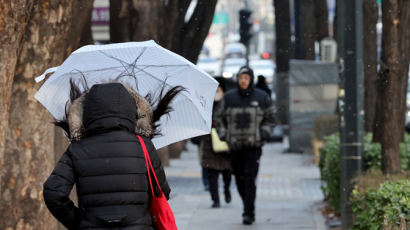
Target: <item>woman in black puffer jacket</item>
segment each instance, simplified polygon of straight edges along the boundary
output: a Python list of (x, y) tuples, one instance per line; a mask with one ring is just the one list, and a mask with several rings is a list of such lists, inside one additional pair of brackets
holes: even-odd
[[(153, 229), (153, 220), (148, 210), (149, 206), (150, 193), (143, 151), (136, 135), (140, 135), (146, 144), (150, 157), (161, 187), (166, 197), (169, 198), (170, 191), (161, 162), (150, 139), (154, 134), (155, 130), (154, 123), (161, 115), (152, 111), (150, 103), (133, 91), (119, 83), (111, 83), (94, 85), (87, 93), (81, 94), (72, 82), (71, 104), (67, 116), (67, 121), (58, 123), (67, 131), (72, 142), (43, 186), (45, 202), (51, 213), (68, 229), (121, 229), (132, 230)], [(76, 183), (79, 207), (75, 206), (68, 196)], [(171, 99), (178, 94), (181, 88), (175, 87), (164, 96)], [(158, 189), (154, 188), (155, 192), (158, 193)]]

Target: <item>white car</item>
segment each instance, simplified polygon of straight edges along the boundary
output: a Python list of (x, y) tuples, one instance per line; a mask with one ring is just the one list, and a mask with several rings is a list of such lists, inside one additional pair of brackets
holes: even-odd
[(217, 60), (217, 59), (209, 57), (205, 58), (202, 58), (198, 60), (197, 65), (198, 67), (212, 76), (215, 76), (220, 75), (220, 61)]
[(225, 60), (222, 70), (222, 75), (225, 79), (226, 78), (234, 80), (236, 79), (236, 75), (241, 67), (246, 65), (246, 59), (242, 58), (231, 58)]
[(263, 75), (266, 79), (267, 81), (267, 85), (272, 89), (273, 87), (275, 71), (275, 65), (273, 61), (271, 60), (264, 59), (260, 59), (258, 60), (251, 60), (249, 64), (250, 68), (252, 68), (254, 72), (255, 79), (255, 83), (256, 83), (258, 74), (259, 75)]
[(224, 54), (225, 58), (244, 58), (246, 54), (246, 47), (241, 43), (228, 43), (224, 48)]

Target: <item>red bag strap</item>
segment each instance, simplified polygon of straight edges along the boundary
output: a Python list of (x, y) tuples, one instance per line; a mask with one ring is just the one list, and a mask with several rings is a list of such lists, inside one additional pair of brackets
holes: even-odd
[(154, 191), (152, 183), (151, 175), (150, 171), (151, 171), (155, 179), (155, 181), (161, 194), (162, 194), (162, 190), (159, 183), (155, 172), (150, 159), (145, 143), (142, 138), (138, 135), (137, 135), (143, 151), (146, 164), (148, 177), (151, 189), (152, 196), (156, 197), (155, 196)]

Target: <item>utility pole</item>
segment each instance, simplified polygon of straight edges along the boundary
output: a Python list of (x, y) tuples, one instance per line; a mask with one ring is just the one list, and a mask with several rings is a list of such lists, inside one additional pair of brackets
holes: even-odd
[(337, 23), (338, 44), (341, 69), (340, 74), (344, 88), (343, 98), (344, 97), (341, 121), (341, 166), (341, 172), (340, 176), (341, 186), (340, 188), (341, 196), (342, 230), (348, 230), (352, 225), (352, 211), (349, 199), (353, 186), (352, 179), (361, 173), (362, 167), (363, 137), (363, 119), (364, 115), (363, 104), (363, 93), (364, 89), (363, 85), (364, 75), (363, 71), (362, 20), (362, 0), (337, 0), (337, 8), (338, 12)]

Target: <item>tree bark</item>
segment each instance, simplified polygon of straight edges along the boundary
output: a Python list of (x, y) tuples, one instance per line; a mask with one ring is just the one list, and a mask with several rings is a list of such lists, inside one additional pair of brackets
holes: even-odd
[(207, 37), (212, 21), (217, 1), (218, 0), (198, 0), (198, 1), (193, 14), (188, 22), (183, 26), (181, 35), (172, 39), (178, 42), (176, 45), (175, 42), (171, 50), (183, 56), (193, 63), (197, 62), (199, 54), (206, 37)]
[(4, 166), (0, 174), (2, 187), (0, 194), (2, 201), (0, 205), (0, 212), (3, 216), (0, 225), (0, 229), (57, 229), (57, 223), (48, 211), (43, 201), (42, 185), (51, 172), (55, 164), (55, 128), (52, 123), (52, 117), (33, 97), (40, 86), (34, 83), (34, 76), (40, 75), (46, 68), (61, 64), (64, 58), (76, 48), (80, 40), (85, 20), (79, 12), (88, 13), (85, 8), (75, 8), (80, 5), (78, 1), (66, 0), (55, 1), (49, 0), (39, 0), (31, 12), (31, 18), (25, 31), (25, 36), (20, 46), (21, 50), (15, 70), (15, 74), (10, 105), (9, 127), (7, 131), (6, 146), (4, 158)]
[(275, 19), (276, 43), (276, 54), (277, 76), (276, 90), (277, 94), (277, 98), (276, 102), (278, 111), (278, 119), (281, 124), (288, 124), (288, 120), (289, 92), (288, 88), (289, 88), (288, 76), (289, 70), (289, 62), (291, 51), (291, 42), (290, 19), (290, 7), (288, 1), (274, 0), (275, 15)]
[(115, 43), (120, 42), (126, 42), (131, 41), (131, 31), (130, 6), (131, 4), (129, 0), (110, 0), (110, 38), (111, 42)]
[[(82, 34), (81, 35), (79, 41), (75, 41), (75, 45), (79, 44), (77, 45), (80, 47), (86, 45), (93, 44), (94, 42), (91, 29), (92, 25), (92, 12), (94, 0), (85, 0), (81, 1), (77, 1), (76, 4), (77, 4), (73, 9), (77, 10), (73, 12), (73, 17), (72, 32), (71, 34), (78, 38), (78, 33)], [(76, 22), (77, 18), (80, 18), (81, 22), (81, 23)]]
[(320, 41), (325, 38), (329, 36), (329, 30), (328, 9), (327, 0), (314, 0), (315, 13), (315, 23), (316, 37), (316, 41)]
[(138, 41), (153, 40), (158, 41), (158, 29), (156, 25), (158, 22), (158, 12), (160, 7), (162, 7), (163, 2), (159, 0), (110, 0), (110, 33), (112, 42)]
[(334, 13), (333, 24), (333, 31), (332, 29), (333, 33), (333, 39), (335, 39), (337, 43), (338, 41), (338, 37), (337, 33), (338, 29), (337, 25), (338, 15), (338, 5), (336, 0), (335, 5)]
[(189, 21), (185, 23), (185, 16), (191, 0), (168, 1), (154, 0), (133, 0), (110, 0), (110, 33), (112, 42), (140, 41), (153, 39), (159, 44), (166, 48), (183, 56), (192, 62), (196, 63), (199, 54), (212, 22), (213, 15), (216, 5), (217, 0), (206, 1), (204, 0), (198, 0), (193, 14)]
[(382, 169), (385, 174), (390, 174), (399, 173), (401, 169), (400, 164), (399, 143), (404, 133), (404, 127), (405, 105), (406, 101), (404, 96), (406, 92), (408, 77), (408, 65), (410, 57), (410, 33), (408, 29), (410, 26), (410, 1), (404, 0), (392, 0), (388, 1), (382, 1), (382, 20), (383, 24), (382, 43), (382, 54), (381, 58), (378, 100), (380, 110), (380, 121), (378, 121), (379, 129), (382, 147)]
[(315, 5), (314, 0), (304, 0), (302, 1), (303, 19), (303, 47), (304, 59), (311, 60), (315, 60), (315, 51), (316, 31), (316, 21), (317, 19), (315, 13)]
[[(300, 11), (294, 13), (299, 14), (296, 18), (301, 22), (295, 22), (297, 28), (296, 41), (297, 45), (296, 50), (296, 59), (302, 59), (313, 60), (316, 58), (315, 53), (315, 42), (321, 40), (329, 35), (328, 18), (328, 9), (326, 0), (300, 0), (294, 4), (298, 4), (295, 10), (299, 10), (300, 6)], [(299, 23), (302, 26), (299, 29)]]
[[(33, 0), (18, 0), (14, 1), (4, 0), (0, 0), (0, 61), (0, 137), (0, 172), (2, 171), (5, 146), (5, 136), (8, 125), (9, 109), (12, 85), (14, 76), (15, 68), (17, 62), (19, 51), (20, 51), (19, 46), (23, 37), (25, 30), (33, 5)], [(1, 178), (0, 176), (0, 192), (2, 187)]]
[(376, 114), (377, 84), (377, 32), (376, 27), (379, 15), (378, 14), (378, 7), (377, 0), (363, 0), (363, 57), (365, 93), (364, 97), (365, 116), (365, 132), (372, 132)]

